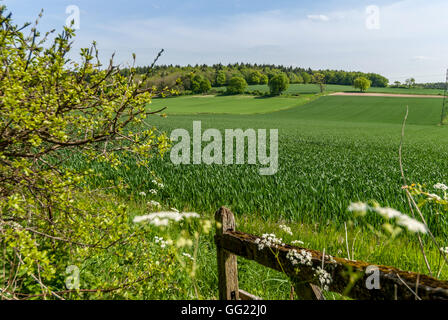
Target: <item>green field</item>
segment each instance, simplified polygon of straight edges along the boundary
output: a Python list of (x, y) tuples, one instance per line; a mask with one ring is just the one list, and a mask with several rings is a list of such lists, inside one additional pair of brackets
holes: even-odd
[[(448, 182), (448, 133), (447, 128), (438, 126), (442, 100), (431, 98), (405, 98), (324, 96), (305, 104), (299, 99), (296, 108), (293, 100), (283, 98), (257, 99), (242, 97), (185, 97), (154, 100), (152, 107), (168, 106), (168, 118), (150, 117), (147, 122), (169, 133), (176, 128), (184, 128), (191, 131), (193, 121), (201, 120), (203, 129), (208, 128), (267, 128), (279, 129), (279, 170), (274, 176), (259, 176), (257, 165), (172, 165), (168, 154), (163, 160), (155, 158), (148, 167), (162, 179), (165, 186), (158, 194), (149, 198), (163, 203), (165, 208), (175, 207), (181, 210), (194, 211), (210, 218), (220, 205), (228, 206), (236, 215), (238, 230), (256, 234), (271, 232), (281, 235), (287, 242), (296, 239), (304, 241), (307, 247), (328, 252), (335, 256), (346, 257), (346, 245), (344, 241), (344, 224), (353, 220), (354, 225), (349, 224), (348, 237), (352, 241), (355, 258), (373, 263), (391, 265), (407, 270), (427, 273), (415, 237), (405, 234), (391, 245), (381, 241), (370, 231), (362, 229), (347, 208), (351, 201), (376, 200), (383, 205), (408, 212), (403, 194), (398, 159), (401, 127), (407, 104), (410, 108), (403, 152), (405, 171), (409, 182), (425, 183), (431, 187), (435, 182)], [(288, 299), (289, 285), (284, 276), (241, 259), (239, 267), (241, 286), (267, 299)], [(95, 169), (102, 172), (104, 179), (120, 179), (131, 187), (122, 195), (135, 200), (128, 205), (131, 216), (146, 213), (145, 204), (148, 198), (141, 198), (138, 193), (152, 189), (151, 175), (147, 169), (137, 167), (134, 159), (124, 159), (127, 169), (109, 170), (100, 165)], [(208, 298), (216, 296), (216, 259), (213, 237), (202, 237), (199, 249), (198, 278), (201, 295)], [(443, 245), (447, 246), (447, 222), (433, 212), (427, 212), (428, 223)], [(194, 296), (189, 280), (179, 274), (178, 282), (187, 292), (168, 298), (186, 298)], [(428, 239), (424, 238), (432, 267), (437, 270), (437, 253)], [(293, 238), (282, 233), (278, 228), (279, 222), (290, 225), (294, 234)], [(379, 227), (382, 223), (379, 217), (372, 216), (367, 220)], [(257, 114), (236, 114), (238, 109)], [(448, 279), (448, 272), (442, 271), (441, 278)], [(100, 187), (103, 180), (98, 180), (93, 183)], [(224, 115), (226, 105), (233, 105)], [(281, 110), (262, 114), (269, 110)], [(217, 100), (220, 108), (214, 107)]]
[[(170, 116), (165, 119), (157, 120), (154, 124), (167, 131), (176, 128), (191, 129), (193, 120), (201, 120), (203, 128), (279, 128), (279, 171), (275, 176), (265, 177), (258, 175), (257, 167), (244, 165), (224, 166), (191, 165), (175, 166), (168, 161), (154, 161), (154, 170), (160, 173), (166, 182), (168, 196), (162, 200), (178, 206), (189, 206), (194, 210), (211, 212), (222, 204), (227, 204), (239, 214), (251, 214), (312, 222), (316, 219), (331, 219), (335, 224), (346, 220), (346, 209), (350, 201), (376, 199), (385, 204), (401, 209), (405, 208), (400, 189), (401, 184), (397, 156), (398, 145), (400, 140), (401, 125), (407, 104), (410, 110), (406, 135), (404, 158), (409, 180), (424, 183), (433, 183), (448, 180), (448, 165), (444, 160), (448, 155), (448, 151), (444, 146), (448, 143), (447, 130), (437, 126), (441, 100), (428, 98), (338, 97), (326, 96), (305, 105), (273, 113), (253, 115), (217, 115), (211, 114)], [(137, 190), (144, 185), (144, 176), (136, 175), (141, 178), (130, 181)], [(224, 179), (226, 184), (217, 184)], [(196, 188), (190, 187), (193, 180)]]
[(305, 94), (299, 97), (258, 97), (247, 95), (223, 96), (213, 96), (209, 95), (201, 96), (184, 96), (175, 98), (161, 99), (153, 99), (151, 105), (151, 109), (154, 110), (165, 107), (168, 108), (163, 111), (169, 114), (181, 114), (202, 113), (225, 114), (244, 114), (265, 113), (287, 109), (305, 104), (316, 98), (315, 95)]
[[(439, 89), (405, 88), (394, 88), (386, 87), (388, 88), (370, 87), (367, 92), (374, 93), (406, 94), (433, 95), (443, 95), (444, 91)], [(284, 94), (311, 94), (320, 92), (319, 86), (314, 84), (291, 84)], [(352, 86), (346, 85), (334, 85), (330, 84), (326, 86), (326, 92), (360, 92), (357, 90)], [(250, 85), (247, 91), (252, 91), (256, 90), (267, 93), (269, 89), (267, 85)], [(225, 87), (221, 87), (216, 89), (220, 91), (225, 91)]]

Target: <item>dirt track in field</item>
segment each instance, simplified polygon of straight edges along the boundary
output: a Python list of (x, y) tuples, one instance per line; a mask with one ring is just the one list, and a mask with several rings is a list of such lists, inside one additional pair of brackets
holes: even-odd
[(407, 94), (397, 94), (377, 93), (368, 93), (342, 92), (336, 92), (329, 95), (336, 96), (362, 96), (383, 97), (395, 97), (416, 98), (443, 98), (443, 96), (439, 95), (427, 95)]

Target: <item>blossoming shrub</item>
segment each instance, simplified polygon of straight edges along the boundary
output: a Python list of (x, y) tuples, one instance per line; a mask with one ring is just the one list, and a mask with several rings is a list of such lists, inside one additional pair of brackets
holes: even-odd
[[(4, 6), (0, 6), (0, 247), (2, 251), (0, 261), (0, 297), (9, 299), (39, 297), (53, 298), (97, 296), (118, 297), (131, 297), (139, 295), (144, 289), (165, 290), (167, 277), (173, 272), (174, 254), (157, 257), (151, 248), (157, 245), (152, 239), (148, 239), (144, 229), (129, 222), (125, 206), (100, 191), (90, 191), (86, 181), (97, 173), (91, 169), (65, 165), (68, 157), (78, 155), (85, 163), (100, 162), (113, 168), (121, 165), (120, 159), (129, 155), (137, 156), (140, 165), (147, 164), (151, 156), (163, 154), (170, 145), (167, 137), (155, 129), (136, 130), (152, 114), (147, 107), (153, 93), (150, 88), (141, 87), (148, 75), (144, 75), (140, 81), (134, 81), (135, 71), (132, 67), (128, 77), (123, 77), (112, 60), (104, 67), (99, 60), (95, 43), (89, 48), (82, 49), (78, 62), (68, 59), (74, 30), (66, 28), (50, 42), (51, 31), (42, 35), (33, 25), (16, 26)], [(78, 275), (65, 272), (79, 269), (79, 283), (75, 279)], [(67, 277), (73, 280), (74, 286), (67, 288)]]

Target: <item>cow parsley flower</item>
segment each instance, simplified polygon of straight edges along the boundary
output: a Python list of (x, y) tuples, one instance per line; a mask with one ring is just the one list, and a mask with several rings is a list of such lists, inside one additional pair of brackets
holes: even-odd
[(441, 190), (446, 191), (448, 190), (448, 186), (444, 185), (446, 184), (440, 183), (438, 183), (434, 185), (434, 188), (437, 189)]
[(393, 219), (401, 217), (403, 214), (397, 210), (396, 210), (392, 208), (374, 207), (373, 210), (382, 216), (387, 219)]
[(154, 179), (153, 181), (152, 179), (152, 183), (156, 185), (160, 188), (164, 188), (164, 184), (160, 182), (158, 182), (158, 181)]
[(410, 231), (415, 233), (419, 232), (420, 233), (426, 234), (427, 230), (426, 226), (422, 223), (404, 214), (398, 218), (396, 223), (406, 228)]
[(355, 203), (351, 203), (349, 207), (348, 208), (349, 211), (354, 212), (365, 212), (367, 211), (369, 207), (366, 203), (361, 202), (357, 202)]
[(150, 189), (149, 192), (150, 193), (154, 195), (158, 194), (157, 193), (157, 190), (153, 189)]
[(184, 253), (186, 252), (183, 253), (181, 254), (191, 260), (195, 260), (194, 259), (189, 253)]
[(433, 200), (439, 201), (442, 200), (440, 196), (439, 196), (435, 194), (429, 193), (427, 194), (428, 198), (428, 199)]
[(196, 218), (200, 218), (199, 214), (192, 212), (188, 212), (182, 213), (171, 211), (167, 211), (165, 212), (156, 212), (141, 216), (136, 216), (133, 220), (134, 223), (139, 223), (145, 221), (153, 225), (158, 226), (167, 226), (170, 221), (178, 222), (185, 219)]
[(261, 238), (257, 238), (255, 241), (255, 242), (258, 246), (258, 250), (262, 250), (265, 247), (272, 247), (276, 248), (281, 245), (285, 245), (282, 241), (282, 239), (281, 238), (277, 238), (275, 234), (263, 234)]
[(304, 242), (299, 240), (295, 240), (290, 243), (293, 245), (304, 245)]
[(320, 283), (322, 288), (327, 291), (329, 290), (329, 285), (330, 285), (332, 281), (332, 277), (331, 276), (327, 271), (320, 267), (317, 267), (315, 270), (315, 276), (319, 278), (318, 279)]
[(294, 235), (293, 234), (290, 227), (289, 227), (285, 225), (279, 225), (279, 228), (285, 232), (286, 233), (290, 235)]
[(448, 254), (448, 247), (443, 247), (439, 249), (443, 252), (443, 253)]
[(147, 204), (152, 207), (160, 208), (161, 206), (161, 204), (159, 202), (152, 200), (147, 203)]
[[(405, 214), (404, 214), (399, 211), (392, 208), (376, 206), (377, 207), (368, 206), (370, 205), (363, 203), (360, 202), (356, 203), (352, 203), (347, 210), (357, 212), (364, 211), (372, 211), (377, 213), (386, 219), (395, 219), (398, 225), (400, 225), (408, 229), (409, 231), (414, 232), (427, 233), (427, 229), (425, 225), (417, 220), (414, 219)], [(435, 198), (441, 199), (437, 195), (430, 195)]]
[(164, 240), (164, 238), (162, 237), (155, 236), (154, 239), (155, 243), (159, 244), (161, 248), (165, 248), (167, 246), (172, 244), (172, 241), (170, 240)]
[(146, 197), (146, 193), (142, 191), (142, 192), (139, 193), (140, 196)]
[(286, 257), (294, 266), (299, 265), (312, 266), (312, 257), (311, 253), (303, 249), (300, 252), (295, 249), (291, 249), (293, 250), (289, 250)]

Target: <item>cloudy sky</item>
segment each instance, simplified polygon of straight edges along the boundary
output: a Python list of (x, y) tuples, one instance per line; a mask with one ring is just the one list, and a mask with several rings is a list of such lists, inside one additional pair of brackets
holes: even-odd
[(70, 15), (67, 11), (67, 6), (76, 6), (79, 10), (79, 28), (75, 43), (76, 48), (88, 46), (92, 40), (97, 40), (103, 60), (115, 51), (116, 61), (125, 64), (130, 61), (133, 51), (137, 56), (137, 64), (142, 65), (150, 64), (159, 49), (164, 47), (165, 53), (159, 61), (163, 64), (205, 64), (237, 62), (266, 63), (298, 66), (316, 69), (339, 69), (381, 73), (393, 81), (402, 81), (412, 76), (419, 82), (444, 81), (448, 62), (448, 0), (409, 0), (397, 1), (375, 0), (268, 0), (126, 0), (0, 0), (12, 12), (17, 22), (34, 21), (40, 10), (44, 8), (44, 16), (40, 24), (40, 30), (61, 29)]

